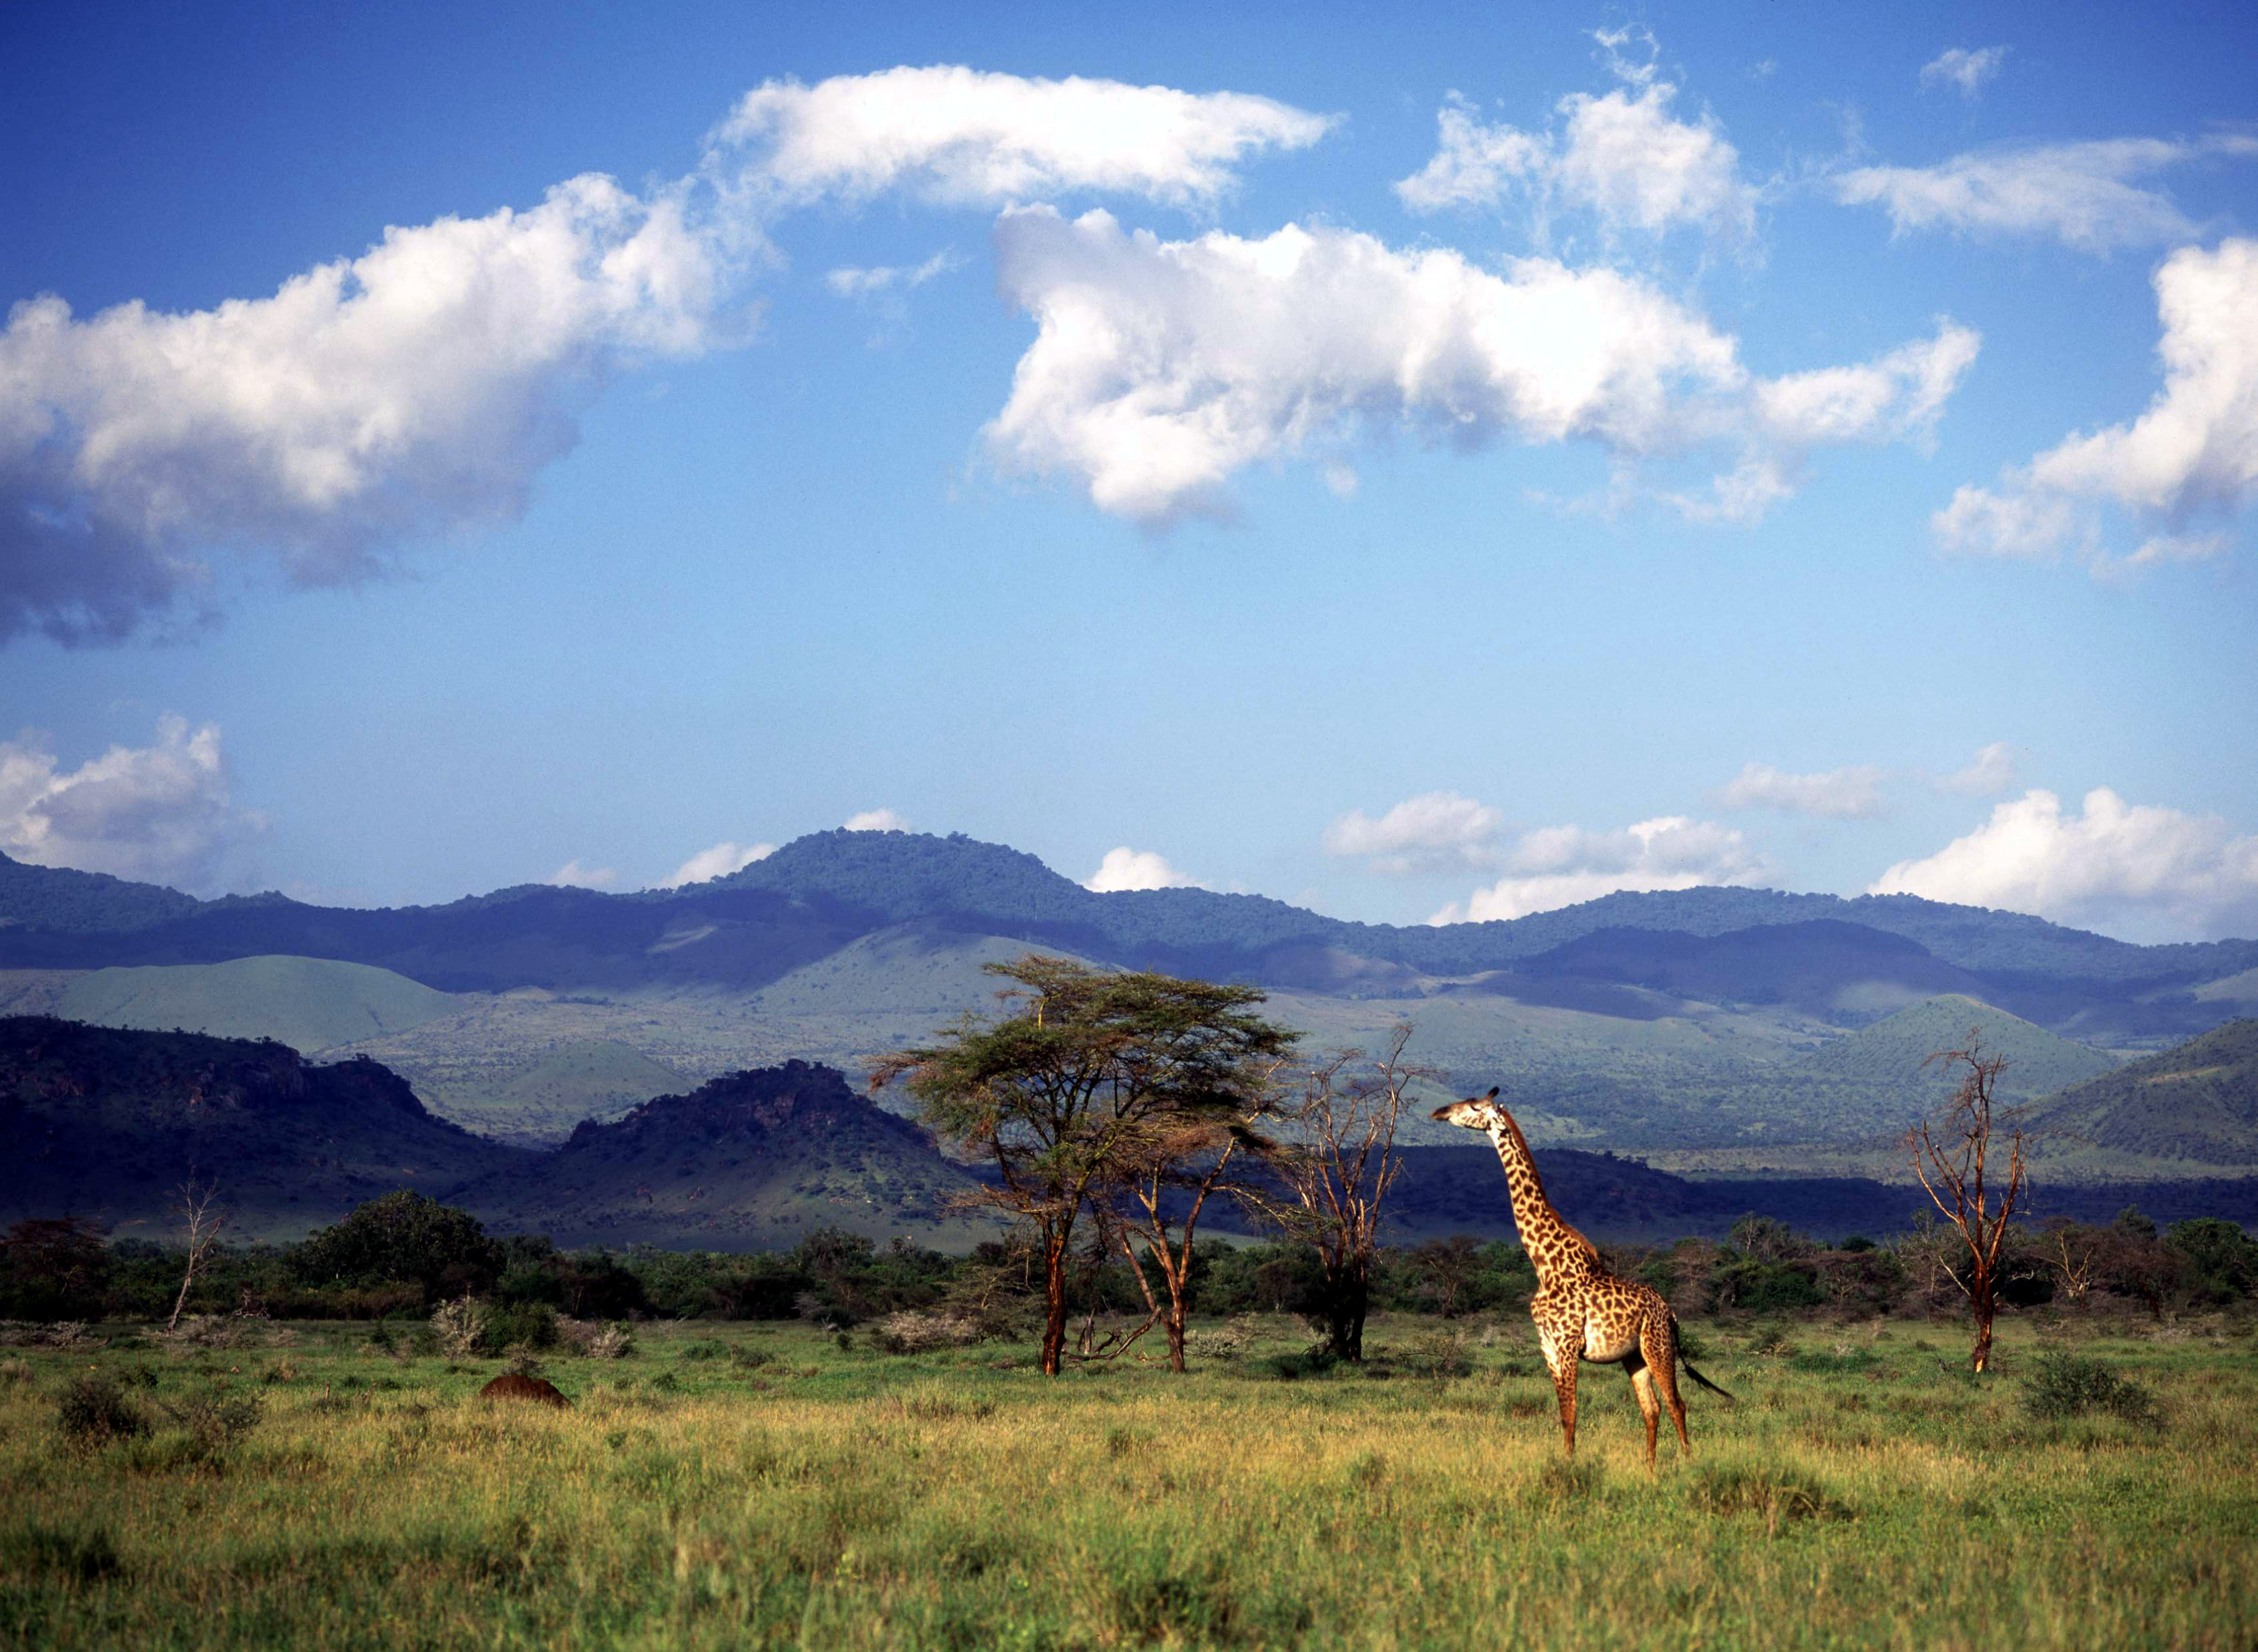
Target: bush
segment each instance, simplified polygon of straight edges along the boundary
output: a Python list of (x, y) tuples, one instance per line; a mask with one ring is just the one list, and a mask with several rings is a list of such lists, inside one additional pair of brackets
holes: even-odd
[(601, 1359), (617, 1359), (635, 1353), (633, 1331), (624, 1323), (615, 1322), (607, 1325), (559, 1316), (555, 1328), (559, 1344), (580, 1357)]
[(536, 1351), (553, 1349), (559, 1341), (558, 1317), (554, 1308), (544, 1303), (528, 1301), (494, 1310), (487, 1320), (483, 1336), (484, 1344), (489, 1349), (519, 1346)]
[(1689, 1500), (1697, 1507), (1716, 1514), (1761, 1514), (1770, 1528), (1776, 1529), (1781, 1521), (1849, 1518), (1852, 1511), (1816, 1482), (1786, 1469), (1713, 1464), (1698, 1468), (1688, 1489)]
[(2061, 1420), (2098, 1410), (2136, 1422), (2154, 1422), (2156, 1414), (2154, 1398), (2145, 1387), (2119, 1375), (2098, 1360), (2072, 1354), (2042, 1354), (2027, 1380), (2023, 1400), (2029, 1415), (2042, 1421)]
[(238, 1346), (242, 1339), (242, 1328), (230, 1315), (198, 1315), (184, 1317), (174, 1329), (153, 1333), (160, 1344), (174, 1350), (227, 1349)]
[(886, 1316), (874, 1327), (871, 1336), (880, 1350), (891, 1354), (916, 1354), (936, 1349), (972, 1345), (982, 1340), (982, 1327), (972, 1315), (945, 1311), (928, 1313), (904, 1309)]
[(309, 1284), (379, 1285), (394, 1281), (414, 1281), (426, 1299), (488, 1285), (502, 1267), (503, 1253), (472, 1216), (406, 1188), (363, 1203), (334, 1226), (318, 1230), (294, 1252), (293, 1266)]
[(87, 1534), (57, 1529), (33, 1523), (0, 1535), (0, 1571), (25, 1579), (42, 1577), (59, 1578), (81, 1584), (96, 1583), (117, 1575), (123, 1567), (108, 1532), (99, 1528)]
[(431, 1315), (430, 1329), (437, 1343), (438, 1351), (451, 1358), (470, 1358), (479, 1351), (485, 1337), (490, 1311), (467, 1295), (443, 1304)]
[(1244, 1356), (1254, 1342), (1256, 1325), (1251, 1314), (1241, 1314), (1234, 1316), (1224, 1326), (1193, 1330), (1187, 1337), (1188, 1351), (1195, 1357), (1227, 1362), (1236, 1360)]
[(256, 1428), (263, 1418), (263, 1405), (256, 1395), (234, 1395), (216, 1387), (175, 1402), (160, 1402), (163, 1409), (188, 1434), (191, 1460), (209, 1462), (222, 1458)]
[(65, 1440), (74, 1446), (90, 1449), (105, 1445), (114, 1440), (137, 1436), (148, 1432), (148, 1421), (126, 1397), (116, 1380), (106, 1375), (89, 1375), (73, 1379), (58, 1400), (58, 1421)]
[(1466, 1376), (1473, 1370), (1468, 1339), (1463, 1332), (1452, 1329), (1424, 1330), (1410, 1339), (1400, 1357), (1404, 1366), (1416, 1374), (1440, 1380)]

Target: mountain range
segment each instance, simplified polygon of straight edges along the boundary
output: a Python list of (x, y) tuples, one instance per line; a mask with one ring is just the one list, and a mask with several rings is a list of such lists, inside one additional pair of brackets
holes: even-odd
[[(1537, 1144), (1637, 1154), (1689, 1175), (1900, 1173), (1886, 1145), (1951, 1088), (1926, 1058), (1976, 1029), (2010, 1057), (2009, 1088), (2027, 1102), (2258, 1010), (2258, 941), (2141, 947), (2013, 914), (1897, 897), (1851, 898), (1728, 888), (1622, 894), (1512, 921), (1424, 927), (1347, 923), (1261, 897), (1189, 889), (1097, 894), (1013, 849), (957, 837), (841, 830), (803, 838), (728, 877), (677, 890), (620, 895), (529, 885), (437, 906), (368, 910), (316, 907), (273, 894), (210, 901), (112, 878), (0, 861), (0, 1009), (126, 1026), (275, 1037), (327, 1057), (365, 1053), (401, 1074), (436, 1114), (506, 1145), (553, 1148), (581, 1124), (749, 1067), (819, 1060), (847, 1072), (994, 1002), (986, 966), (1040, 948), (1090, 961), (1251, 982), (1313, 1048), (1368, 1047), (1407, 1019), (1435, 1096), (1502, 1083)], [(2258, 1156), (2219, 1131), (2180, 1139), (2167, 1127), (2115, 1135), (2063, 1169), (2088, 1180), (2253, 1173)], [(1412, 1143), (1445, 1146), (1452, 1134), (1419, 1118)]]

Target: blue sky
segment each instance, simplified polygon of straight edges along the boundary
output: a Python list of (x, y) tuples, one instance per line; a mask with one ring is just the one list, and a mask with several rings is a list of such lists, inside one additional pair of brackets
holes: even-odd
[(24, 860), (356, 904), (425, 901), (561, 875), (622, 890), (724, 869), (763, 846), (856, 819), (1007, 841), (1107, 887), (1183, 878), (1377, 920), (1512, 915), (1619, 888), (1724, 881), (1844, 892), (1902, 888), (2155, 939), (2258, 932), (2258, 615), (2249, 569), (2258, 442), (2258, 48), (2247, 8), (1901, 7), (1885, 14), (1693, 8), (1143, 8), (1131, 25), (1032, 10), (399, 6), (337, 18), (305, 7), (13, 6), (1, 18), (0, 420), (0, 849)]

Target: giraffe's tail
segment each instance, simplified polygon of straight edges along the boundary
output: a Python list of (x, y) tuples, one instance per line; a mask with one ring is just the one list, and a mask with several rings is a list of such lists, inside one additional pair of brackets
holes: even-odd
[(1737, 1404), (1737, 1397), (1709, 1379), (1700, 1372), (1684, 1351), (1681, 1330), (1674, 1313), (1671, 1316), (1673, 1345), (1679, 1363), (1688, 1375), (1704, 1388), (1718, 1394), (1729, 1403)]

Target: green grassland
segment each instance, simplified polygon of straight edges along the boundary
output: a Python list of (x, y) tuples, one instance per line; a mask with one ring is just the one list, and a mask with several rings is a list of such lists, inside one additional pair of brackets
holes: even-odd
[[(0, 1352), (0, 1641), (59, 1647), (2247, 1647), (2258, 1631), (2258, 1387), (2248, 1324), (2165, 1328), (2169, 1340), (2021, 1318), (2004, 1326), (1998, 1375), (1966, 1377), (1962, 1328), (1922, 1322), (1694, 1328), (1705, 1371), (1740, 1393), (1736, 1407), (1694, 1394), (1694, 1457), (1642, 1465), (1637, 1417), (1618, 1372), (1587, 1368), (1580, 1455), (1561, 1462), (1551, 1398), (1525, 1323), (1480, 1329), (1394, 1317), (1375, 1322), (1367, 1366), (1311, 1370), (1291, 1321), (1261, 1322), (1250, 1345), (1180, 1378), (1133, 1360), (1040, 1379), (1026, 1348), (997, 1344), (904, 1357), (799, 1326), (643, 1325), (627, 1359), (552, 1358), (547, 1372), (576, 1402), (569, 1411), (475, 1399), (500, 1364), (387, 1355), (360, 1326), (257, 1329), (242, 1345), (172, 1351), (146, 1339)], [(2073, 1346), (2145, 1386), (2159, 1419), (2034, 1418), (2024, 1404), (2049, 1349)], [(75, 1447), (60, 1429), (58, 1400), (72, 1380), (107, 1372), (158, 1426), (141, 1436)], [(257, 1398), (263, 1418), (234, 1444), (202, 1446), (164, 1411), (200, 1394)]]

